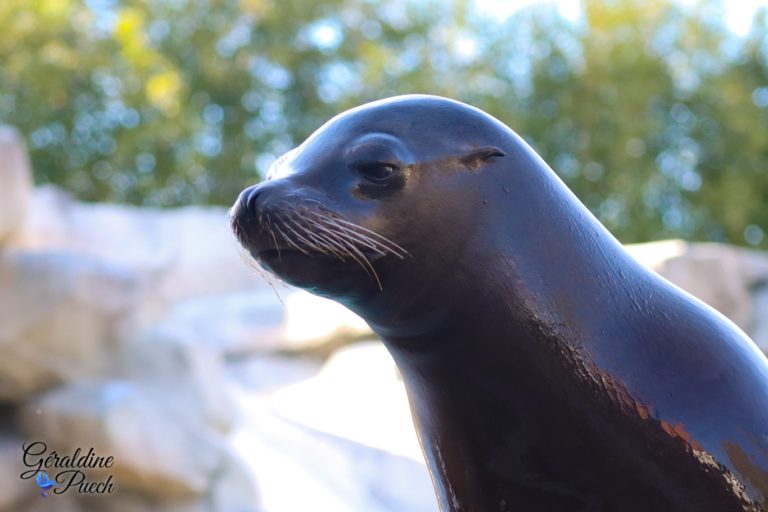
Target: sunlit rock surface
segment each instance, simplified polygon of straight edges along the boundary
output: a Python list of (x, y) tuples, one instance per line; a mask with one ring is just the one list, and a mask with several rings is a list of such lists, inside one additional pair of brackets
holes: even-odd
[(118, 265), (88, 256), (69, 253), (8, 250), (0, 251), (0, 401), (17, 401), (32, 393), (76, 377), (103, 375), (110, 371), (111, 354), (137, 327), (150, 284), (147, 277)]
[(32, 187), (31, 172), (27, 155), (23, 141), (17, 131), (11, 127), (0, 125), (0, 245), (16, 234), (24, 222), (29, 204)]
[(33, 496), (35, 492), (34, 486), (27, 482), (20, 479), (19, 476), (22, 471), (19, 466), (19, 458), (23, 442), (21, 438), (17, 436), (6, 435), (0, 438), (0, 482), (2, 482), (2, 486), (0, 486), (0, 511), (8, 511), (17, 510), (24, 498)]
[(304, 291), (297, 291), (288, 296), (285, 301), (285, 317), (284, 344), (285, 348), (294, 350), (309, 349), (339, 340), (353, 340), (372, 336), (372, 332), (366, 323), (359, 317), (337, 302), (312, 295)]
[(284, 305), (276, 290), (266, 287), (260, 289), (194, 297), (175, 303), (162, 323), (165, 327), (195, 338), (215, 351), (227, 357), (233, 357), (256, 353), (269, 353), (284, 348), (285, 334)]
[[(32, 439), (42, 439), (60, 454), (71, 453), (78, 447), (93, 447), (97, 454), (110, 454), (115, 460), (113, 468), (94, 471), (97, 478), (104, 478), (111, 474), (121, 488), (141, 491), (152, 497), (188, 497), (205, 493), (214, 475), (228, 464), (228, 453), (217, 437), (209, 435), (204, 424), (190, 420), (147, 387), (130, 381), (113, 380), (105, 382), (77, 383), (51, 391), (29, 402), (21, 411), (21, 430)], [(185, 407), (195, 407), (193, 401)]]
[(159, 399), (183, 421), (190, 424), (203, 425), (224, 433), (229, 432), (237, 420), (238, 411), (232, 395), (231, 386), (226, 372), (224, 353), (202, 342), (203, 338), (194, 332), (176, 330), (173, 325), (161, 323), (145, 330), (129, 344), (125, 344), (117, 356), (119, 362), (115, 375), (144, 384), (152, 393), (154, 398)]
[[(234, 438), (239, 451), (254, 454), (248, 461), (258, 477), (265, 508), (273, 512), (288, 512), (298, 510), (332, 510), (341, 512), (434, 511), (436, 507), (432, 487), (411, 422), (404, 388), (391, 358), (380, 342), (366, 342), (339, 349), (321, 369), (300, 360), (295, 363), (303, 372), (290, 368), (285, 358), (265, 367), (265, 361), (244, 361), (233, 366), (233, 376), (242, 386), (241, 400), (248, 420)], [(253, 374), (262, 373), (272, 374), (273, 383), (264, 378), (253, 380)]]
[(228, 226), (226, 209), (218, 207), (191, 207), (172, 209), (143, 208), (102, 203), (82, 203), (72, 200), (70, 196), (52, 187), (42, 187), (34, 190), (23, 231), (14, 240), (12, 246), (26, 249), (67, 252), (90, 257), (144, 273), (153, 277), (155, 298), (161, 305), (167, 305), (188, 297), (241, 290), (247, 290), (266, 285), (263, 279), (252, 279), (254, 271), (246, 265)]

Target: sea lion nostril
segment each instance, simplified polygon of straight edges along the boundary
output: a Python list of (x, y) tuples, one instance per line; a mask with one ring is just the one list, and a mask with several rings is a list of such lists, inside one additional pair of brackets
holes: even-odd
[(247, 211), (253, 215), (256, 215), (258, 212), (258, 198), (262, 191), (254, 187), (252, 187), (247, 194), (245, 205)]
[(237, 201), (239, 210), (243, 213), (249, 216), (256, 216), (258, 212), (258, 198), (261, 193), (259, 186), (255, 185), (243, 190), (240, 194)]

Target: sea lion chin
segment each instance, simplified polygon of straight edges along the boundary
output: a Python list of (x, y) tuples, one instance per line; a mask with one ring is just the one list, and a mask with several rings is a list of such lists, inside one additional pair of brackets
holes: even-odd
[(452, 100), (430, 96), (403, 96), (364, 105), (339, 115), (274, 164), (266, 181), (243, 191), (232, 210), (231, 225), (242, 246), (267, 269), (288, 282), (343, 303), (364, 318), (387, 346), (403, 376), (418, 434), (442, 511), (587, 511), (756, 511), (768, 508), (768, 361), (749, 338), (721, 315), (638, 264), (575, 197), (544, 161), (510, 128), (480, 110)]

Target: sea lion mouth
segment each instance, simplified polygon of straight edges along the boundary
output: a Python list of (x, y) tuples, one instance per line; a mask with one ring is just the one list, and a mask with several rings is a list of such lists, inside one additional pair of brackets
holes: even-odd
[(262, 250), (254, 254), (251, 254), (255, 261), (262, 265), (263, 267), (279, 276), (296, 273), (299, 269), (318, 268), (330, 269), (344, 262), (333, 256), (322, 253), (308, 253), (298, 250), (290, 248), (275, 248)]
[[(321, 252), (306, 252), (292, 248), (284, 247), (278, 248), (273, 248), (260, 250), (255, 254), (251, 254), (255, 260), (259, 261), (268, 262), (278, 261), (283, 259), (290, 260), (295, 260), (312, 258), (314, 259), (332, 261), (340, 261), (341, 259), (337, 256)], [(361, 250), (362, 255), (370, 262), (378, 261), (386, 255), (368, 250)]]

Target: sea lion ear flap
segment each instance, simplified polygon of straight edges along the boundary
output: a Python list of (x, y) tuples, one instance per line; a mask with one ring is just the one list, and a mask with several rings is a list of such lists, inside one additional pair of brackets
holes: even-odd
[(506, 156), (506, 153), (497, 147), (493, 146), (482, 146), (484, 147), (474, 148), (469, 151), (460, 157), (459, 159), (461, 163), (470, 169), (475, 170), (479, 168), (488, 160), (493, 157), (502, 157)]

